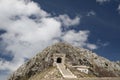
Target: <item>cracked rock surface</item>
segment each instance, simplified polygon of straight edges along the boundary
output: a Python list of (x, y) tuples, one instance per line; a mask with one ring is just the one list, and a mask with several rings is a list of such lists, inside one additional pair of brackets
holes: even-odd
[(97, 77), (120, 77), (120, 65), (117, 64), (119, 63), (112, 62), (109, 60), (103, 57), (99, 56), (95, 53), (87, 49), (79, 48), (80, 47), (75, 47), (67, 43), (57, 43), (53, 45), (48, 47), (41, 52), (39, 53), (34, 57), (20, 67), (12, 74), (8, 80), (27, 80), (32, 76), (33, 76), (38, 73), (39, 73), (48, 68), (52, 66), (53, 64), (53, 54), (56, 53), (60, 54), (62, 53), (66, 54), (66, 56), (65, 63), (67, 64), (74, 65), (72, 66), (77, 65), (85, 65), (90, 67), (89, 70), (89, 74), (91, 74)]

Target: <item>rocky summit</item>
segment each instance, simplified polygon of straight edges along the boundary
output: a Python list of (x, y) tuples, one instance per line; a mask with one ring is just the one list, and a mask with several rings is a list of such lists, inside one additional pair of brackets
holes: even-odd
[[(107, 59), (103, 57), (99, 56), (95, 53), (87, 49), (79, 48), (80, 47), (75, 47), (67, 43), (57, 43), (53, 45), (48, 47), (24, 64), (20, 67), (12, 74), (8, 80), (58, 80), (56, 79), (60, 80), (60, 79), (62, 80), (66, 78), (75, 78), (92, 77), (96, 78), (99, 77), (120, 77), (120, 65)], [(118, 79), (119, 80), (120, 78)]]

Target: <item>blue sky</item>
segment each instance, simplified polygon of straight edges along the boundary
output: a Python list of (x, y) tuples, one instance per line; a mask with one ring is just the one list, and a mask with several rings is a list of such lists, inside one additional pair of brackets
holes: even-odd
[[(42, 0), (34, 0), (34, 1), (39, 3), (42, 8), (53, 15), (67, 14), (72, 18), (77, 15), (81, 17), (80, 24), (74, 27), (72, 27), (70, 28), (77, 30), (75, 31), (84, 30), (89, 30), (90, 32), (89, 40), (88, 41), (92, 43), (96, 44), (100, 47), (98, 49), (94, 50), (94, 51), (100, 55), (105, 57), (109, 59), (114, 61), (119, 60), (120, 60), (120, 35), (119, 37), (120, 31), (120, 14), (118, 9), (119, 3), (120, 5), (120, 0), (75, 0), (77, 1), (69, 0), (48, 0), (50, 1)], [(91, 14), (88, 16), (89, 12)]]
[(86, 48), (91, 50), (99, 55), (104, 57), (112, 61), (115, 61), (120, 60), (120, 35), (119, 37), (120, 31), (120, 0), (67, 0), (10, 0), (1, 0), (0, 3), (0, 79), (5, 80), (9, 74), (16, 70), (17, 68), (27, 60), (32, 57), (36, 55), (36, 53), (40, 52), (41, 51), (48, 46), (61, 41), (69, 43), (75, 46)]

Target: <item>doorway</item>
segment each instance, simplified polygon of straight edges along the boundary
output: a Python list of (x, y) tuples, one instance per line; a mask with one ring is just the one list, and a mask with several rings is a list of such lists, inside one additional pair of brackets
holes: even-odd
[(62, 63), (62, 58), (58, 57), (57, 59), (57, 63)]

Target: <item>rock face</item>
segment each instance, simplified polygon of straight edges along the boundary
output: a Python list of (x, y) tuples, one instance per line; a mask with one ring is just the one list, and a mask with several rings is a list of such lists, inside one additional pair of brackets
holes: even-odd
[(120, 61), (115, 62), (120, 66)]
[(65, 43), (57, 43), (53, 45), (48, 47), (41, 52), (37, 54), (37, 55), (21, 66), (18, 70), (13, 73), (9, 79), (10, 80), (27, 80), (32, 76), (43, 71), (44, 70), (52, 66), (53, 66), (53, 54), (55, 53), (62, 54), (60, 53), (66, 54), (65, 63), (71, 65), (75, 66), (76, 65), (85, 65), (90, 67), (89, 70), (89, 74), (91, 74), (97, 77), (120, 77), (120, 66), (117, 64), (108, 60), (109, 59), (102, 58), (104, 57), (99, 56), (93, 52), (86, 49), (75, 47), (72, 46), (72, 45)]

